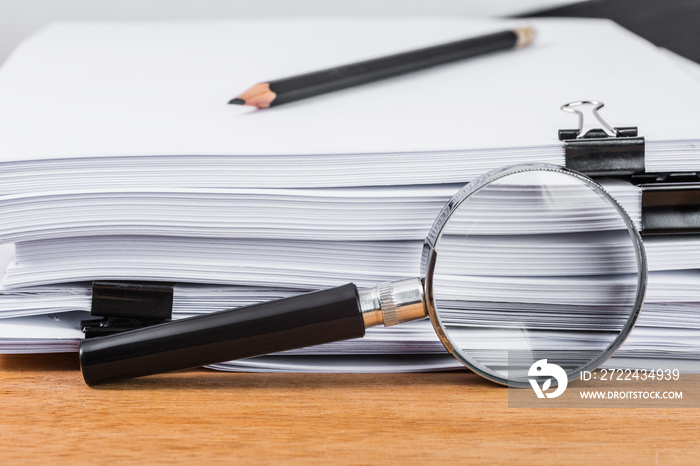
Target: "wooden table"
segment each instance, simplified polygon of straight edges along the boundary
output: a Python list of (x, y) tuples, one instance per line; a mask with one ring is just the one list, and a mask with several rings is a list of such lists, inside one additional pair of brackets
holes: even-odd
[(0, 429), (1, 464), (121, 464), (185, 463), (189, 464), (272, 463), (366, 464), (401, 463), (418, 464), (458, 462), (511, 462), (533, 464), (601, 463), (610, 464), (700, 464), (700, 409), (515, 409), (507, 407), (507, 391), (468, 373), (365, 375), (220, 373), (202, 370), (163, 375), (89, 389), (81, 379), (76, 354), (53, 355), (0, 355), (1, 390)]

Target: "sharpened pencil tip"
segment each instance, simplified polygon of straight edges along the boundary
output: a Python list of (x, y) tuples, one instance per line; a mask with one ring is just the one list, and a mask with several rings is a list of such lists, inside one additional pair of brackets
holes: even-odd
[(244, 99), (238, 98), (234, 98), (228, 102), (229, 104), (240, 105), (245, 105), (246, 101)]

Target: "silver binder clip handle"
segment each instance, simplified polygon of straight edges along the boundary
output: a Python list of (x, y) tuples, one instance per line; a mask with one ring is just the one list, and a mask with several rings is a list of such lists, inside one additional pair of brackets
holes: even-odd
[(619, 137), (619, 131), (611, 126), (599, 115), (598, 110), (604, 107), (604, 103), (597, 101), (576, 101), (565, 104), (560, 107), (563, 111), (578, 114), (578, 128), (577, 137), (580, 136), (583, 130), (583, 121), (584, 119), (583, 114), (577, 107), (585, 105), (593, 105), (592, 113), (601, 125), (610, 132), (610, 136)]

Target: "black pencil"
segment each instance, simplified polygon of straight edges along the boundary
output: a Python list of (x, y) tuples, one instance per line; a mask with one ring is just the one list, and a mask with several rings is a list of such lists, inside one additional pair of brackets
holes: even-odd
[(263, 83), (257, 84), (230, 101), (229, 104), (246, 105), (262, 108), (274, 106), (338, 90), (395, 76), (487, 53), (528, 45), (534, 39), (534, 32), (529, 26), (481, 36), (365, 61)]

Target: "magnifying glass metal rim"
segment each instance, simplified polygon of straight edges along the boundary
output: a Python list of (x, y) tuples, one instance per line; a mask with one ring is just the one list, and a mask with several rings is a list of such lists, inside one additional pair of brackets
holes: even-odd
[(550, 164), (522, 164), (503, 168), (487, 173), (467, 184), (451, 198), (437, 217), (425, 241), (422, 256), (422, 274), (424, 278), (425, 304), (434, 330), (445, 347), (451, 354), (471, 370), (483, 377), (496, 383), (512, 387), (530, 387), (528, 380), (513, 380), (498, 376), (482, 369), (462, 355), (460, 351), (456, 350), (450, 338), (445, 332), (434, 302), (433, 283), (438, 254), (435, 247), (439, 240), (448, 221), (461, 205), (470, 197), (495, 181), (504, 177), (520, 173), (539, 171), (560, 173), (577, 179), (599, 194), (617, 211), (631, 236), (638, 267), (637, 286), (634, 307), (621, 331), (611, 344), (594, 359), (578, 367), (567, 374), (569, 381), (579, 377), (581, 371), (593, 370), (609, 359), (628, 337), (636, 323), (642, 307), (646, 290), (648, 269), (646, 256), (641, 236), (633, 221), (622, 206), (599, 184), (590, 178), (576, 171)]

